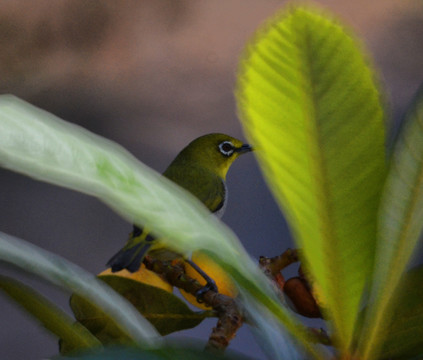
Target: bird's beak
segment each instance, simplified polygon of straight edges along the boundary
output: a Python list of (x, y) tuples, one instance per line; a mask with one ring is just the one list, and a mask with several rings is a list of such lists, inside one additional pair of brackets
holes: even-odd
[(240, 154), (246, 153), (254, 150), (253, 149), (249, 144), (244, 144), (239, 148), (238, 148), (234, 150)]

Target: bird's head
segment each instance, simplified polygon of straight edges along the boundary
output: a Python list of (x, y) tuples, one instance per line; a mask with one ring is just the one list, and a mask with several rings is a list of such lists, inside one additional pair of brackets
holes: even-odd
[(231, 164), (242, 154), (252, 151), (252, 147), (233, 137), (224, 134), (214, 133), (199, 137), (187, 145), (178, 155), (175, 161), (182, 161), (186, 163), (186, 165), (200, 165), (214, 172), (224, 179)]

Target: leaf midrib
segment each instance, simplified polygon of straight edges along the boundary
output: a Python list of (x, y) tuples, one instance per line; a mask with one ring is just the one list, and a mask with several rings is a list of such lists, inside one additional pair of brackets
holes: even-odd
[[(341, 309), (349, 309), (342, 300), (346, 297), (339, 295), (343, 293), (342, 289), (337, 282), (325, 282), (324, 278), (332, 278), (331, 274), (341, 271), (337, 266), (333, 267), (333, 264), (338, 264), (334, 261), (339, 253), (337, 246), (338, 243), (334, 228), (335, 224), (331, 223), (330, 219), (335, 219), (335, 210), (333, 207), (333, 198), (329, 183), (324, 180), (328, 178), (327, 160), (325, 160), (324, 153), (325, 146), (321, 134), (322, 130), (319, 119), (319, 98), (315, 86), (315, 73), (313, 70), (313, 60), (311, 50), (311, 42), (310, 38), (311, 34), (307, 31), (303, 40), (305, 44), (302, 48), (307, 50), (303, 52), (303, 57), (302, 71), (304, 87), (303, 88), (304, 99), (307, 104), (306, 121), (306, 128), (311, 151), (310, 154), (313, 161), (309, 163), (316, 166), (311, 166), (311, 170), (314, 177), (312, 182), (317, 190), (316, 205), (318, 212), (318, 221), (321, 227), (321, 233), (324, 233), (325, 241), (322, 242), (322, 254), (325, 258), (324, 262), (326, 266), (324, 268), (327, 272), (323, 279), (319, 279), (319, 283), (324, 284), (326, 291), (332, 292), (326, 301), (331, 302), (329, 309), (334, 309), (331, 314), (335, 323), (335, 327), (338, 331), (342, 329), (339, 323), (344, 316)], [(338, 338), (346, 342), (342, 344), (346, 349), (349, 345), (350, 337), (345, 334), (338, 334)], [(301, 51), (300, 46), (297, 51)]]

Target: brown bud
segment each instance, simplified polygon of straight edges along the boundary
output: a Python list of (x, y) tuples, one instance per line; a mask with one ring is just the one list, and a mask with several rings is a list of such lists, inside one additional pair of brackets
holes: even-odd
[(313, 318), (322, 318), (321, 313), (312, 294), (306, 281), (299, 277), (293, 277), (286, 281), (284, 288), (284, 293), (292, 306), (293, 310), (302, 315), (306, 317)]

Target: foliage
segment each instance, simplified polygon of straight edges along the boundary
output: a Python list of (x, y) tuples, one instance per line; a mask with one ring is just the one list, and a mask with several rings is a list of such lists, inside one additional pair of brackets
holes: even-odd
[[(399, 358), (410, 359), (423, 354), (420, 326), (422, 314), (421, 267), (407, 273), (407, 267), (418, 242), (423, 224), (423, 94), (417, 96), (407, 116), (390, 157), (385, 154), (385, 116), (375, 76), (359, 43), (341, 23), (329, 15), (311, 6), (292, 6), (272, 18), (255, 36), (242, 57), (236, 93), (240, 116), (247, 136), (257, 149), (256, 154), (266, 180), (288, 221), (298, 246), (302, 248), (303, 264), (323, 307), (336, 355), (340, 358), (375, 359)], [(139, 162), (121, 147), (11, 96), (0, 96), (0, 164), (9, 169), (98, 197), (129, 221), (144, 225), (167, 241), (169, 246), (183, 253), (201, 249), (230, 275), (240, 290), (240, 299), (265, 351), (277, 358), (329, 358), (333, 355), (321, 345), (313, 343), (307, 329), (280, 300), (268, 280), (248, 256), (237, 238), (226, 226), (212, 218), (199, 201)], [(78, 320), (105, 343), (104, 328), (119, 334), (125, 344), (134, 344), (170, 356), (157, 333), (139, 313), (150, 319), (161, 311), (168, 319), (177, 315), (165, 309), (177, 309), (183, 325), (155, 325), (162, 335), (183, 328), (189, 318), (196, 318), (192, 326), (204, 316), (192, 312), (170, 294), (127, 279), (103, 278), (130, 301), (135, 287), (155, 298), (132, 302), (138, 311), (103, 283), (60, 258), (4, 234), (0, 238), (0, 258), (74, 292), (73, 307)], [(60, 327), (49, 329), (78, 350), (95, 341), (91, 334), (63, 332)], [(58, 311), (47, 312), (26, 308), (41, 319), (58, 315)], [(88, 324), (87, 308), (97, 319), (93, 326)], [(162, 307), (146, 310), (159, 298), (164, 302)], [(63, 327), (69, 329), (69, 319), (63, 317)], [(199, 358), (205, 355), (193, 352), (191, 358)], [(283, 338), (284, 346), (274, 340)], [(103, 358), (101, 353), (92, 356)]]
[(300, 8), (283, 15), (270, 23), (263, 33), (259, 33), (244, 56), (239, 77), (238, 98), (241, 117), (250, 141), (259, 149), (257, 155), (267, 181), (289, 222), (300, 247), (304, 249), (304, 256), (327, 308), (327, 317), (332, 320), (339, 344), (345, 351), (350, 346), (363, 290), (372, 270), (376, 232), (376, 211), (385, 168), (383, 112), (372, 75), (356, 43), (337, 22), (331, 21), (325, 16)]
[(397, 298), (391, 312), (392, 316), (387, 318), (386, 337), (381, 348), (381, 358), (386, 359), (411, 358), (421, 357), (423, 345), (423, 328), (421, 325), (423, 321), (423, 288), (421, 285), (423, 282), (423, 268), (420, 266), (409, 271), (404, 277), (396, 294)]
[(0, 289), (41, 322), (44, 327), (61, 338), (67, 339), (68, 343), (71, 348), (83, 349), (88, 348), (96, 348), (102, 344), (83, 326), (74, 322), (70, 316), (56, 308), (55, 305), (50, 302), (25, 285), (16, 280), (4, 276), (0, 276)]
[[(138, 311), (154, 326), (161, 335), (165, 335), (169, 333), (197, 326), (207, 316), (207, 312), (194, 312), (180, 299), (168, 292), (153, 286), (148, 285), (141, 282), (117, 277), (112, 275), (99, 277), (106, 283), (133, 304)], [(80, 296), (74, 295), (71, 298), (70, 303), (76, 319), (86, 326), (89, 330), (99, 338), (98, 332), (102, 332), (104, 337), (104, 327), (109, 326), (109, 320), (105, 318), (105, 314)], [(92, 328), (98, 329), (93, 332)]]
[[(79, 353), (77, 358), (81, 360), (112, 360), (119, 359), (142, 360), (170, 360), (177, 359), (196, 360), (200, 359), (205, 360), (213, 360), (217, 359), (228, 360), (250, 360), (252, 359), (235, 353), (226, 356), (222, 354), (207, 353), (192, 344), (188, 343), (183, 346), (176, 346), (172, 345), (164, 346), (158, 349), (142, 349), (131, 347), (114, 346), (105, 348), (101, 353), (85, 351)], [(52, 359), (55, 360), (67, 360), (75, 359), (75, 356), (57, 356)]]
[[(416, 247), (422, 231), (423, 221), (423, 87), (421, 87), (407, 114), (395, 145), (390, 164), (390, 170), (387, 176), (382, 200), (380, 205), (378, 230), (377, 248), (373, 278), (369, 309), (364, 331), (361, 340), (361, 347), (368, 358), (373, 358), (376, 350), (386, 336), (387, 315), (392, 309), (392, 300), (398, 292), (397, 288), (403, 280), (403, 275)], [(407, 340), (412, 343), (414, 339), (411, 335)]]
[[(106, 312), (113, 323), (125, 334), (131, 338), (134, 342), (141, 342), (150, 345), (156, 344), (160, 341), (154, 328), (134, 308), (129, 305), (127, 301), (102, 282), (97, 280), (95, 276), (85, 271), (79, 267), (56, 255), (48, 252), (31, 244), (6, 234), (0, 232), (0, 259), (5, 262), (13, 265), (23, 270), (31, 273), (56, 285), (69, 291), (74, 292), (93, 302), (101, 309)], [(36, 300), (42, 303), (44, 302), (39, 295)], [(45, 302), (44, 307), (50, 307), (50, 304)], [(92, 341), (90, 338), (85, 341)], [(57, 309), (56, 313), (61, 313)], [(68, 342), (73, 342), (71, 338)], [(57, 335), (63, 335), (56, 332)], [(32, 312), (36, 317), (36, 313)]]

